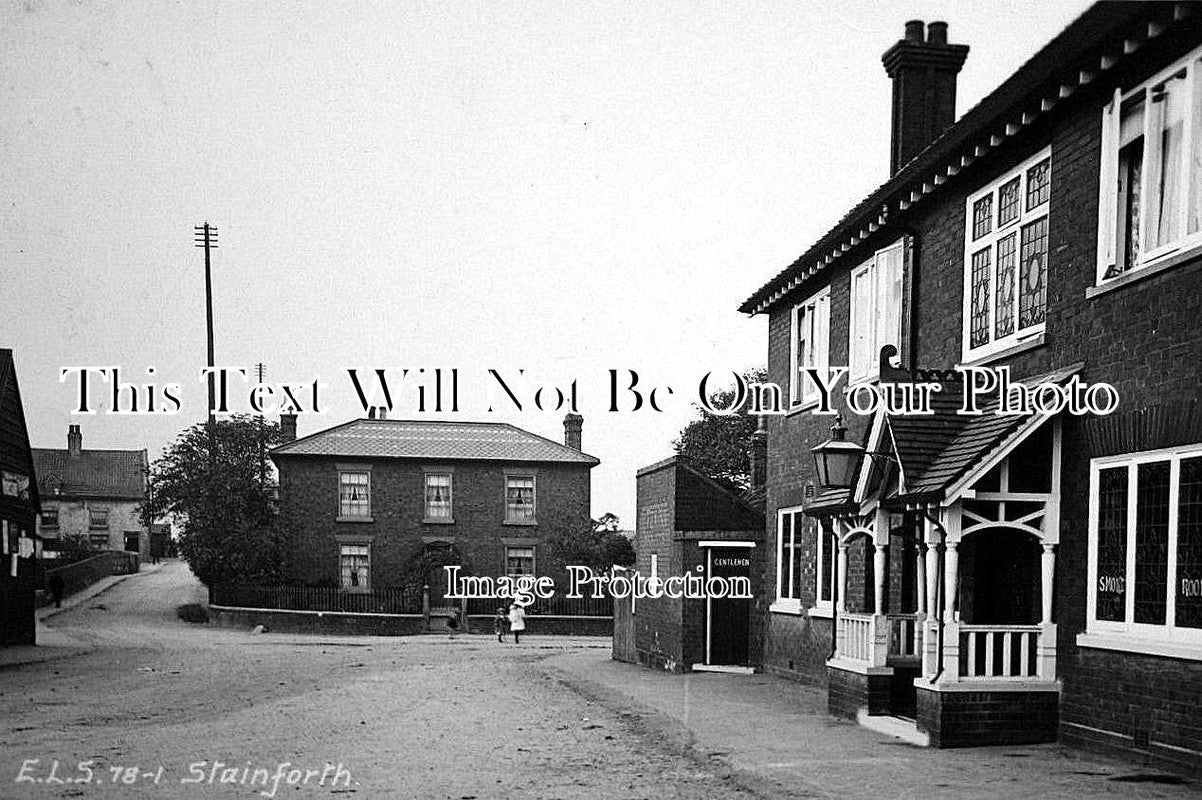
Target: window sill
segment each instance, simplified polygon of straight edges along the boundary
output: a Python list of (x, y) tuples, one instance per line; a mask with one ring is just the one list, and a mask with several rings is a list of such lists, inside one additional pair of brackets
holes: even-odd
[(815, 398), (793, 406), (786, 412), (786, 417), (791, 417), (802, 413), (809, 412), (820, 406), (820, 398)]
[(1045, 344), (1045, 333), (1041, 330), (1039, 333), (1017, 343), (989, 353), (964, 360), (956, 367), (979, 366), (1000, 360), (1041, 347)]
[(370, 523), (374, 522), (374, 518), (370, 516), (337, 516), (335, 522), (339, 523)]
[(834, 616), (833, 606), (826, 605), (828, 606), (815, 606), (807, 610), (810, 617), (832, 619)]
[(1086, 288), (1084, 296), (1088, 299), (1092, 299), (1131, 284), (1164, 272), (1176, 267), (1185, 262), (1199, 258), (1202, 254), (1202, 249), (1196, 246), (1185, 250), (1172, 253), (1144, 266), (1138, 267), (1102, 284)]
[(1124, 634), (1087, 632), (1076, 635), (1076, 643), (1079, 647), (1129, 652), (1134, 654), (1169, 657), (1202, 662), (1202, 647), (1195, 643), (1150, 638)]
[(802, 616), (805, 612), (798, 599), (779, 598), (770, 605), (769, 610), (772, 613), (776, 613), (797, 616)]
[(505, 520), (502, 524), (507, 526), (530, 527), (537, 526), (537, 520), (532, 519), (530, 520)]
[(422, 518), (422, 524), (445, 525), (449, 525), (454, 524), (454, 519), (447, 517), (440, 517), (436, 518)]

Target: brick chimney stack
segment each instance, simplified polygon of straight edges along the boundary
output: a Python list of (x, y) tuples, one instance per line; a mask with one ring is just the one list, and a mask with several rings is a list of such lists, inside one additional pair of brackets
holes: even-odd
[(890, 174), (896, 174), (915, 156), (953, 124), (956, 118), (956, 92), (957, 76), (969, 52), (969, 46), (948, 44), (948, 23), (937, 20), (926, 25), (920, 20), (906, 22), (904, 38), (892, 46), (882, 57), (885, 70), (893, 82), (892, 103), (892, 130)]
[(76, 424), (70, 424), (67, 439), (69, 456), (73, 458), (77, 458), (81, 456), (82, 450), (82, 438), (80, 425)]
[(297, 440), (297, 414), (281, 414), (279, 424), (282, 444)]
[(564, 417), (565, 443), (566, 446), (578, 451), (582, 451), (582, 432), (583, 418), (580, 414), (569, 413)]

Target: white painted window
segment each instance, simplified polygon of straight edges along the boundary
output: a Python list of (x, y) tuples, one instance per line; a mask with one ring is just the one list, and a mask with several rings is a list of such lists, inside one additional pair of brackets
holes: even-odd
[(1092, 460), (1090, 473), (1088, 632), (1129, 637), (1136, 651), (1140, 640), (1193, 646), (1202, 659), (1202, 638), (1202, 444)]
[(830, 288), (826, 287), (814, 295), (793, 307), (791, 314), (790, 395), (790, 406), (804, 405), (819, 400), (818, 388), (804, 371), (808, 368), (814, 368), (824, 375), (829, 367)]
[(1097, 280), (1100, 285), (1130, 272), (1151, 266), (1172, 255), (1202, 248), (1202, 47), (1128, 92), (1118, 88), (1103, 113), (1100, 182)]
[(370, 592), (370, 544), (341, 544), (340, 549), (340, 584), (342, 589), (349, 591)]
[(506, 504), (505, 521), (520, 523), (534, 522), (536, 518), (536, 506), (535, 477), (531, 475), (510, 475), (505, 477), (506, 491)]
[(976, 360), (1042, 334), (1045, 328), (1048, 273), (1050, 188), (1051, 184), (1050, 149), (1045, 149), (967, 199), (964, 254), (963, 353), (965, 361)]
[(452, 475), (448, 473), (426, 472), (425, 477), (425, 518), (435, 520), (452, 520)]
[(801, 506), (778, 510), (778, 529), (776, 547), (776, 564), (777, 588), (776, 601), (771, 610), (792, 613), (801, 613), (802, 559), (804, 555), (803, 543), (804, 539), (805, 521)]
[(535, 546), (516, 546), (514, 547), (506, 547), (506, 574), (512, 576), (535, 575)]
[(879, 359), (881, 348), (890, 344), (900, 349), (901, 329), (903, 243), (899, 241), (892, 245), (876, 252), (872, 258), (851, 272), (851, 305), (849, 331), (849, 382), (877, 377), (879, 372)]
[(370, 490), (370, 471), (340, 471), (339, 476), (339, 518), (367, 518), (371, 516)]

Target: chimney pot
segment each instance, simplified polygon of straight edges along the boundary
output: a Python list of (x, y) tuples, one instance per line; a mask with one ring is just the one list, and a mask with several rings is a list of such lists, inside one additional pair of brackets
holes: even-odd
[(582, 432), (583, 418), (580, 414), (569, 413), (564, 417), (565, 445), (578, 451), (582, 451)]
[(70, 424), (68, 434), (68, 449), (70, 457), (79, 457), (82, 452), (82, 437), (80, 425), (76, 424)]
[(939, 20), (925, 26), (919, 21), (906, 22), (904, 38), (896, 42), (882, 57), (884, 67), (892, 82), (892, 128), (890, 162), (891, 175), (895, 175), (911, 160), (952, 125), (956, 118), (956, 82), (969, 50), (966, 45), (948, 44), (948, 24)]

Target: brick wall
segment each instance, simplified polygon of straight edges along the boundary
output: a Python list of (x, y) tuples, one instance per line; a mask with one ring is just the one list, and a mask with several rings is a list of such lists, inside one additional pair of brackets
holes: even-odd
[(929, 733), (931, 746), (946, 747), (1029, 744), (1055, 741), (1057, 729), (1057, 692), (940, 692), (917, 688), (917, 729)]
[[(676, 468), (669, 463), (660, 468), (639, 473), (636, 484), (636, 570), (645, 575), (650, 574), (652, 554), (657, 556), (660, 575), (680, 575), (683, 567), (681, 548), (675, 543)], [(685, 660), (682, 652), (683, 620), (682, 599), (662, 598), (637, 600), (634, 605), (633, 622), (635, 647), (641, 664), (677, 672), (684, 670)]]
[[(408, 563), (430, 539), (451, 539), (473, 574), (496, 577), (505, 574), (505, 539), (536, 539), (536, 573), (555, 578), (557, 592), (567, 591), (566, 575), (545, 542), (554, 532), (588, 523), (590, 508), (590, 474), (587, 466), (550, 464), (520, 465), (497, 462), (461, 462), (447, 463), (392, 459), (353, 462), (371, 464), (371, 522), (338, 522), (338, 463), (349, 463), (350, 458), (279, 458), (281, 515), (290, 536), (285, 574), (292, 580), (308, 584), (339, 581), (339, 537), (371, 539), (371, 578), (374, 589), (399, 586)], [(507, 469), (536, 473), (537, 525), (505, 525), (504, 474)], [(454, 468), (452, 523), (424, 523), (424, 467)]]

